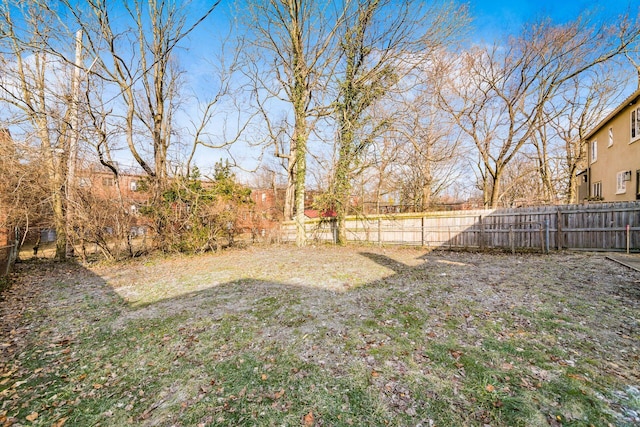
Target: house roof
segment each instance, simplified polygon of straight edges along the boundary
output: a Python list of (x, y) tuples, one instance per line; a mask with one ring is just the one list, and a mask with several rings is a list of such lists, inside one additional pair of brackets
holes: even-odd
[(583, 139), (586, 140), (590, 138), (603, 127), (626, 107), (635, 103), (640, 97), (640, 86), (637, 90), (628, 97), (615, 109), (608, 115), (596, 126), (592, 130), (587, 133)]

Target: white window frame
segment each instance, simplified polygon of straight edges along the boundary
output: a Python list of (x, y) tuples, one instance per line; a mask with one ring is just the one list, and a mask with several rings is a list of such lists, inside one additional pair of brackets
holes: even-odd
[(613, 140), (614, 142), (613, 135), (613, 128), (611, 127), (609, 127), (608, 132), (608, 147), (614, 146), (613, 145)]
[(138, 184), (136, 180), (132, 180), (131, 182), (130, 180), (130, 190), (136, 192), (138, 188)]
[(595, 163), (597, 160), (597, 140), (592, 140), (590, 143), (590, 163)]
[(265, 193), (261, 193), (261, 200), (264, 204), (265, 203), (267, 198), (267, 194)]
[(626, 179), (625, 179), (627, 174), (626, 171), (621, 171), (616, 174), (616, 194), (622, 194), (626, 193)]
[(595, 198), (602, 198), (602, 183), (603, 182), (599, 181), (592, 184), (592, 197)]
[(640, 139), (640, 106), (633, 108), (630, 113), (630, 143)]

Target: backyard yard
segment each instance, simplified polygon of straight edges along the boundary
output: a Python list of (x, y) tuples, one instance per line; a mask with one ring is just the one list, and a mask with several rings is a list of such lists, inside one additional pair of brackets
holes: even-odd
[(351, 426), (378, 425), (407, 426), (640, 426), (640, 273), (593, 253), (519, 254), (448, 252), (366, 246), (297, 248), (285, 245), (226, 251), (220, 254), (141, 258), (121, 263), (84, 265), (31, 259), (17, 264), (11, 286), (0, 298), (0, 425), (99, 426)]

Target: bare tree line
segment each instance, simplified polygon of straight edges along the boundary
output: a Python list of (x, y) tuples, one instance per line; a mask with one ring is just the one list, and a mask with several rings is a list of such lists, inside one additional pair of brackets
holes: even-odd
[[(483, 45), (469, 42), (471, 18), (465, 8), (452, 1), (429, 2), (378, 0), (274, 0), (211, 4), (207, 10), (194, 12), (190, 3), (161, 0), (60, 2), (4, 0), (0, 6), (0, 78), (1, 128), (13, 130), (14, 139), (2, 139), (2, 204), (12, 207), (11, 220), (22, 225), (35, 215), (46, 216), (47, 206), (58, 237), (57, 258), (64, 258), (68, 252), (67, 237), (80, 221), (93, 221), (81, 212), (82, 199), (73, 178), (77, 140), (81, 158), (94, 158), (113, 174), (117, 187), (121, 168), (116, 159), (124, 149), (148, 178), (153, 225), (161, 248), (172, 231), (160, 207), (176, 177), (184, 177), (187, 189), (201, 149), (225, 150), (244, 142), (270, 170), (268, 187), (279, 175), (285, 188), (284, 218), (296, 220), (298, 245), (305, 245), (306, 190), (312, 185), (322, 192), (316, 207), (337, 212), (338, 242), (346, 242), (344, 217), (368, 201), (378, 210), (389, 201), (423, 211), (445, 196), (463, 198), (479, 193), (486, 208), (513, 204), (524, 198), (542, 203), (575, 202), (576, 174), (585, 164), (582, 136), (603, 117), (635, 74), (627, 72), (636, 59), (640, 28), (635, 15), (604, 21), (591, 20), (587, 14), (560, 25), (545, 19), (524, 24), (520, 32)], [(206, 23), (221, 50), (211, 60), (212, 86), (206, 95), (190, 96), (184, 66), (178, 53), (187, 38)], [(227, 22), (232, 28), (229, 40), (213, 32), (212, 23)], [(80, 55), (74, 52), (73, 33), (78, 27), (83, 35)], [(126, 231), (126, 207), (121, 201), (115, 209)], [(71, 227), (73, 209), (79, 210)]]

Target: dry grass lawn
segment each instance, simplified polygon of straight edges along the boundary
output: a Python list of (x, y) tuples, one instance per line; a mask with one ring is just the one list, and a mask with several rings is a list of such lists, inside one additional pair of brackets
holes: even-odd
[(509, 255), (492, 253), (428, 252), (422, 249), (318, 246), (301, 249), (274, 245), (200, 256), (149, 257), (116, 264), (75, 265), (40, 260), (18, 263), (12, 286), (0, 303), (0, 425), (152, 425), (173, 426), (244, 425), (553, 426), (640, 426), (640, 273), (606, 260), (602, 254), (574, 253)]

